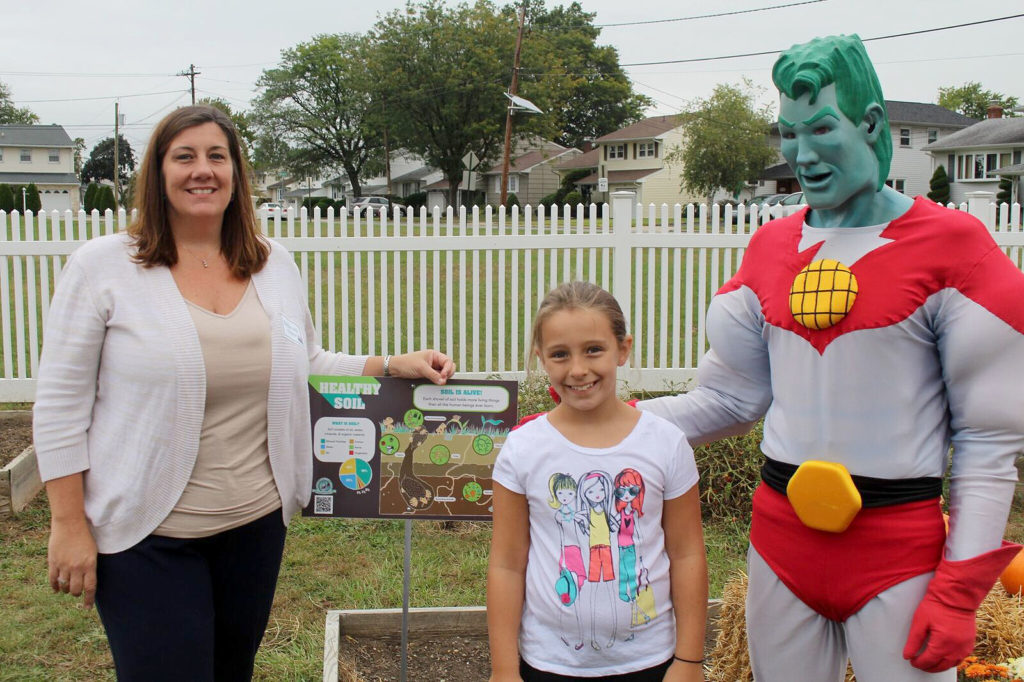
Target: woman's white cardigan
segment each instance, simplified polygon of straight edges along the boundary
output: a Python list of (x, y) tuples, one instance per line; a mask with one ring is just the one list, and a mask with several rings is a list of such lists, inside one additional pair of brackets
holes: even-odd
[[(43, 481), (84, 472), (85, 513), (101, 554), (128, 549), (151, 533), (172, 510), (188, 481), (196, 459), (205, 405), (205, 367), (199, 339), (186, 304), (166, 266), (147, 268), (133, 262), (129, 237), (120, 234), (97, 238), (82, 245), (67, 262), (50, 307), (39, 368), (34, 417), (34, 441)], [(317, 342), (307, 304), (307, 292), (292, 258), (282, 246), (273, 243), (269, 261), (251, 280), (271, 323), (272, 355), (267, 414), (270, 464), (283, 505), (284, 523), (308, 501), (312, 484), (311, 439), (307, 379), (310, 374), (359, 375), (367, 357), (324, 352)]]

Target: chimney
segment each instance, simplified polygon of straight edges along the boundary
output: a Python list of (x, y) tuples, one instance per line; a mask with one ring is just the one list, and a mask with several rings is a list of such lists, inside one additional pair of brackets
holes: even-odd
[(987, 108), (987, 119), (998, 119), (1003, 117), (1003, 109), (1001, 105), (998, 101), (993, 100), (989, 104)]

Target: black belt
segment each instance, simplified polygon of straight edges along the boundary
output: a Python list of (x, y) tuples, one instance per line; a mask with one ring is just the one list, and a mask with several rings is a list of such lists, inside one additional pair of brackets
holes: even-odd
[[(861, 496), (863, 508), (887, 506), (931, 499), (939, 497), (942, 492), (942, 477), (925, 477), (894, 479), (886, 479), (855, 475), (850, 475)], [(766, 457), (761, 470), (761, 478), (767, 485), (785, 496), (788, 483), (797, 469), (797, 465), (782, 462)]]

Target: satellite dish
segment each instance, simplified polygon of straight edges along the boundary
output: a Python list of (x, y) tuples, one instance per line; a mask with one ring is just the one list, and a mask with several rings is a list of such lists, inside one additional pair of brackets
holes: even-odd
[(543, 114), (544, 112), (532, 102), (526, 99), (506, 92), (505, 95), (510, 101), (510, 109), (513, 111), (521, 111), (538, 114)]

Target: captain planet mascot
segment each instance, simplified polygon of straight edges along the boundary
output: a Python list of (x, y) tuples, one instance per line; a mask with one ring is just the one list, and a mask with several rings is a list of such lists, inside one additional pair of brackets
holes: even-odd
[[(747, 633), (754, 677), (759, 682), (841, 682), (849, 659), (860, 682), (955, 681), (955, 665), (974, 648), (976, 608), (1020, 547), (1001, 541), (1016, 481), (1015, 457), (1024, 450), (1024, 277), (974, 217), (920, 198), (910, 199), (885, 185), (893, 146), (880, 84), (858, 36), (836, 36), (812, 40), (782, 53), (772, 71), (780, 96), (781, 152), (802, 186), (810, 208), (762, 226), (752, 238), (737, 274), (716, 293), (707, 312), (708, 352), (698, 366), (698, 387), (688, 393), (638, 403), (682, 427), (692, 445), (743, 432), (764, 417), (762, 482), (754, 494), (748, 557)], [(951, 460), (948, 535), (940, 504), (943, 477)]]

